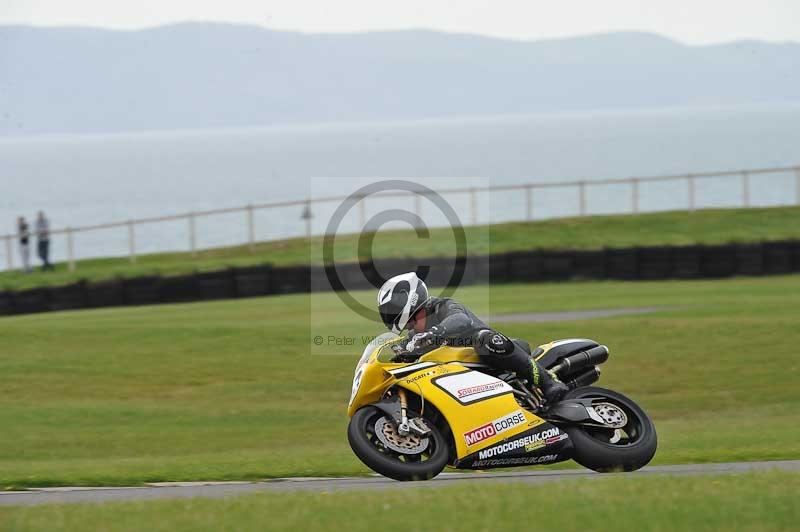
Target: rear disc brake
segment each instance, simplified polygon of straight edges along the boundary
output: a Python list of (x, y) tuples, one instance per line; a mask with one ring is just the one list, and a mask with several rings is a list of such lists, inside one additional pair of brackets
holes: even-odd
[(628, 422), (628, 418), (624, 411), (615, 405), (608, 403), (593, 403), (592, 406), (594, 410), (602, 420), (605, 426), (606, 426), (618, 429), (624, 427)]

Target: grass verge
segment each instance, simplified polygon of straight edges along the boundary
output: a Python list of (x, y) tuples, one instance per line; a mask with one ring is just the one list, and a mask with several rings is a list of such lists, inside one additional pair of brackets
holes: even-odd
[(306, 530), (339, 531), (406, 530), (412, 521), (415, 529), (443, 531), (524, 529), (601, 531), (744, 530), (772, 531), (794, 530), (800, 516), (800, 506), (796, 504), (796, 494), (800, 489), (800, 473), (766, 472), (731, 475), (677, 477), (659, 476), (610, 477), (579, 481), (565, 480), (540, 485), (520, 484), (480, 484), (433, 488), (425, 487), (365, 492), (291, 493), (249, 495), (218, 500), (202, 499), (24, 507), (0, 507), (0, 522), (5, 530), (81, 531), (85, 530), (128, 531)]
[[(0, 318), (0, 488), (55, 485), (128, 485), (151, 481), (251, 479), (264, 477), (356, 475), (369, 472), (352, 454), (345, 438), (346, 410), (354, 365), (362, 349), (361, 336), (380, 332), (379, 326), (346, 310), (334, 294), (313, 294), (201, 303), (54, 313)], [(655, 464), (800, 458), (800, 429), (793, 414), (800, 406), (797, 311), (800, 306), (800, 276), (710, 281), (610, 282), (465, 287), (455, 296), (481, 314), (658, 305), (672, 308), (661, 313), (548, 324), (494, 323), (501, 331), (539, 343), (555, 338), (590, 337), (609, 345), (612, 354), (599, 384), (629, 394), (653, 416), (660, 435)], [(329, 344), (327, 337), (353, 337), (355, 346)], [(367, 305), (374, 301), (374, 292), (354, 294)], [(314, 347), (313, 336), (323, 336), (326, 344)]]
[[(731, 242), (751, 242), (800, 238), (800, 207), (748, 209), (715, 209), (692, 212), (669, 212), (633, 215), (598, 216), (531, 222), (510, 223), (465, 228), (470, 254), (476, 255), (535, 249), (599, 249), (605, 247), (616, 247), (706, 244), (719, 244)], [(90, 259), (79, 262), (77, 271), (69, 272), (63, 263), (56, 265), (55, 272), (38, 272), (28, 275), (17, 272), (0, 272), (0, 288), (18, 289), (65, 284), (82, 279), (92, 280), (160, 274), (173, 275), (223, 269), (229, 266), (243, 266), (268, 263), (279, 265), (321, 263), (322, 238), (296, 239), (258, 243), (252, 251), (245, 245), (199, 251), (194, 257), (189, 253), (160, 253), (140, 256), (136, 264), (131, 264), (127, 258)], [(418, 239), (412, 231), (381, 231), (376, 236), (373, 249), (375, 258), (402, 257), (433, 257), (454, 256), (456, 251), (450, 229), (431, 229), (430, 238)], [(337, 236), (336, 259), (343, 262), (357, 260), (358, 235)]]

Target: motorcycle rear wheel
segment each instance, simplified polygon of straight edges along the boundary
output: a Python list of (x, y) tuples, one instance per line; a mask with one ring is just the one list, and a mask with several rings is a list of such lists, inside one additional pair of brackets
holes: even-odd
[(353, 451), (363, 463), (379, 474), (399, 481), (426, 480), (433, 478), (443, 470), (448, 460), (449, 452), (446, 438), (438, 428), (429, 422), (431, 433), (427, 436), (428, 442), (424, 450), (417, 454), (407, 454), (396, 451), (386, 446), (376, 434), (376, 428), (384, 417), (388, 419), (387, 414), (373, 406), (366, 406), (355, 413), (348, 426), (348, 440)]
[(575, 450), (574, 460), (585, 467), (600, 472), (634, 471), (649, 463), (657, 450), (657, 436), (654, 424), (643, 410), (633, 401), (622, 394), (604, 388), (588, 386), (574, 389), (567, 393), (563, 400), (574, 399), (599, 399), (622, 410), (627, 419), (626, 425), (619, 430), (599, 428), (577, 425), (564, 427), (573, 443)]

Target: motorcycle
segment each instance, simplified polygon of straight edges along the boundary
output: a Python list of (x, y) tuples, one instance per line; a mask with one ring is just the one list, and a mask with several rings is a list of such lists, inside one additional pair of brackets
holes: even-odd
[(557, 376), (571, 389), (560, 401), (551, 405), (546, 404), (539, 393), (530, 391), (515, 375), (483, 364), (472, 348), (440, 346), (416, 358), (404, 350), (405, 338), (385, 332), (366, 347), (356, 367), (348, 410), (348, 440), (353, 451), (362, 462), (377, 473), (400, 481), (432, 479), (448, 466), (458, 469), (479, 469), (550, 464), (572, 459), (583, 466), (599, 472), (634, 471), (646, 465), (656, 453), (657, 439), (655, 427), (647, 415), (635, 402), (618, 392), (590, 385), (600, 378), (599, 366), (610, 356), (607, 347), (587, 339), (558, 340), (538, 347), (529, 354)]

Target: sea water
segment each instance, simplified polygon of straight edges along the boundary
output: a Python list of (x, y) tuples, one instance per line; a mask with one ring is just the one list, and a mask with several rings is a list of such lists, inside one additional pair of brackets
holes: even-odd
[[(255, 128), (118, 134), (97, 136), (55, 136), (0, 139), (0, 235), (14, 232), (16, 216), (24, 215), (32, 222), (38, 209), (47, 212), (53, 228), (75, 227), (210, 209), (345, 194), (364, 184), (389, 178), (411, 178), (434, 188), (516, 184), (651, 176), (734, 169), (800, 165), (800, 105), (766, 105), (729, 108), (684, 108), (637, 111), (477, 117), (406, 122), (277, 126)], [(477, 193), (474, 214), (470, 200), (462, 194), (442, 196), (458, 210), (462, 223), (488, 223), (524, 219), (530, 211), (534, 219), (576, 215), (580, 211), (577, 187), (534, 190), (529, 204), (524, 191)], [(243, 212), (196, 219), (197, 248), (245, 243), (250, 233)], [(136, 246), (139, 253), (188, 249), (190, 231), (186, 220), (136, 226)], [(306, 234), (302, 205), (255, 212), (255, 236), (259, 241)], [(127, 255), (128, 233), (125, 227), (74, 234), (76, 257)], [(750, 202), (755, 205), (793, 204), (796, 200), (796, 176), (788, 172), (773, 176), (750, 176)], [(683, 209), (688, 205), (687, 182), (681, 180), (640, 185), (640, 211)], [(718, 178), (698, 180), (695, 195), (697, 208), (735, 206), (743, 202), (741, 179)], [(587, 214), (631, 212), (632, 200), (630, 185), (587, 186), (585, 204)], [(312, 206), (311, 230), (316, 233), (324, 232), (337, 203)], [(386, 199), (369, 202), (366, 217), (393, 206), (413, 209), (411, 201)], [(433, 205), (423, 207), (427, 224), (441, 225), (447, 222)], [(352, 208), (341, 230), (358, 230), (360, 215)], [(53, 240), (53, 254), (58, 261), (66, 257), (64, 237)], [(0, 246), (0, 267), (5, 267), (5, 246)]]

